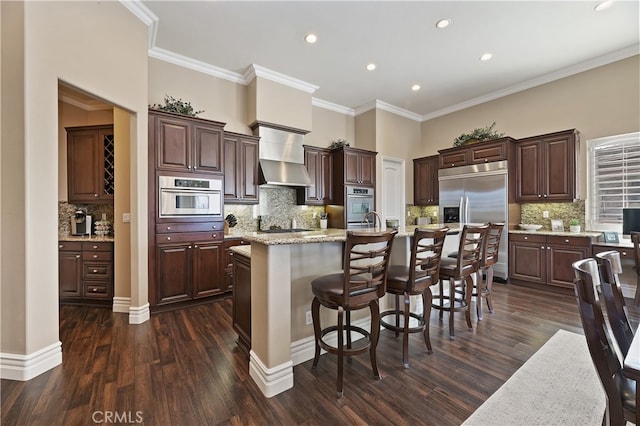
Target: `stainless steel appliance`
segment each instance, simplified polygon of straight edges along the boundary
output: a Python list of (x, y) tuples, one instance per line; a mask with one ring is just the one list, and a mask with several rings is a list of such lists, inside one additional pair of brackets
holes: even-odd
[(304, 134), (288, 130), (277, 129), (263, 124), (254, 129), (254, 134), (260, 136), (259, 151), (260, 177), (260, 184), (269, 186), (306, 187), (310, 185), (310, 178), (304, 163)]
[(223, 205), (222, 178), (215, 179), (184, 177), (166, 176), (159, 176), (158, 180), (159, 186), (159, 217), (164, 218), (176, 217), (209, 216), (213, 218), (222, 218), (223, 214)]
[[(505, 229), (508, 229), (508, 177), (507, 160), (489, 163), (444, 169), (439, 169), (439, 181), (440, 215), (446, 223), (448, 217), (451, 222), (470, 223), (505, 222)], [(495, 276), (505, 279), (508, 277), (508, 255), (507, 232), (503, 232), (499, 250), (499, 262), (494, 265)]]
[(71, 219), (71, 223), (72, 235), (80, 236), (81, 235), (91, 235), (92, 225), (92, 216), (88, 215), (86, 211), (79, 209), (74, 212), (74, 215)]
[(374, 199), (374, 188), (346, 186), (345, 188), (346, 194), (346, 200), (345, 207), (346, 211), (347, 229), (374, 227), (374, 222), (366, 222), (365, 217), (369, 212), (375, 210)]

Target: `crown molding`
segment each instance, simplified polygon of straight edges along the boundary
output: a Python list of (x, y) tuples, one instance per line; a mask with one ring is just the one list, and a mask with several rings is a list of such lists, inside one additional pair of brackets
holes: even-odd
[(380, 100), (374, 100), (355, 109), (355, 116), (360, 115), (373, 109), (378, 109), (392, 113), (399, 116), (419, 122), (423, 121), (422, 120), (422, 116), (413, 112), (398, 107)]
[(639, 43), (580, 63), (539, 77), (516, 85), (459, 103), (443, 109), (426, 114), (421, 117), (421, 121), (425, 121), (475, 106), (532, 88), (564, 78), (605, 65), (640, 54), (640, 43)]
[(236, 83), (246, 85), (245, 80), (242, 75), (216, 66), (181, 55), (175, 53), (158, 47), (155, 47), (149, 50), (149, 56), (166, 62), (172, 63), (176, 65), (220, 78)]
[(159, 18), (139, 0), (120, 0), (120, 3), (130, 11), (141, 21), (148, 26), (148, 50), (154, 49), (156, 38)]
[(245, 80), (247, 84), (256, 77), (267, 79), (290, 87), (313, 94), (319, 87), (319, 86), (308, 83), (281, 73), (277, 72), (256, 64), (252, 64), (247, 70), (244, 75)]
[(314, 97), (312, 100), (312, 106), (318, 107), (339, 113), (350, 116), (355, 116), (355, 109), (347, 107), (337, 104), (333, 103)]

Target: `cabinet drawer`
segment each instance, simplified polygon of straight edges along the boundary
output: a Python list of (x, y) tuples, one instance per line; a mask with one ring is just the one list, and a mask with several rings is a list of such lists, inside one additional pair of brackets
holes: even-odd
[(210, 232), (186, 232), (182, 233), (160, 234), (156, 234), (156, 244), (176, 243), (204, 242), (215, 242), (217, 241), (222, 242), (224, 238), (224, 231), (212, 231)]
[(200, 232), (215, 231), (224, 231), (224, 222), (219, 221), (217, 222), (187, 223), (174, 223), (156, 224), (156, 234), (171, 233)]
[(592, 249), (594, 256), (599, 253), (609, 251), (616, 251), (620, 254), (621, 260), (627, 259), (634, 260), (634, 251), (633, 247), (624, 248), (620, 247), (616, 247), (600, 245), (593, 245)]
[(538, 243), (545, 244), (548, 238), (544, 235), (532, 234), (509, 234), (509, 242), (521, 242)]
[(85, 251), (112, 251), (113, 243), (107, 242), (82, 242), (82, 250)]
[(590, 247), (590, 237), (581, 237), (559, 236), (547, 236), (547, 245), (560, 245), (573, 246)]
[(506, 160), (507, 158), (507, 142), (501, 142), (499, 143), (483, 143), (479, 146), (470, 148), (470, 163), (473, 164)]
[(104, 299), (109, 297), (109, 285), (106, 283), (94, 283), (85, 285), (84, 290), (84, 297), (89, 298)]
[(83, 262), (83, 279), (111, 279), (112, 273), (112, 264), (107, 262), (95, 263)]
[(59, 242), (59, 247), (58, 247), (60, 251), (81, 251), (82, 249), (82, 242), (60, 241)]
[(105, 251), (101, 252), (95, 251), (93, 252), (83, 252), (82, 259), (83, 257), (83, 261), (102, 261), (111, 262), (113, 257), (111, 251)]
[(440, 154), (439, 158), (439, 162), (440, 168), (446, 168), (453, 167), (462, 166), (467, 164), (467, 156), (468, 150), (462, 150), (460, 151), (453, 152), (442, 154)]

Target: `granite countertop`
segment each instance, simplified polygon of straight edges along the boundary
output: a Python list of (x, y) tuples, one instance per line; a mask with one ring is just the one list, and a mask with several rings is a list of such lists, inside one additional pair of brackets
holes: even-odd
[(234, 246), (228, 249), (232, 252), (244, 256), (248, 258), (251, 258), (251, 246), (249, 245), (237, 245), (239, 246)]
[(561, 231), (537, 230), (538, 231), (526, 230), (515, 229), (513, 230), (509, 230), (509, 233), (516, 234), (534, 234), (541, 235), (560, 236), (581, 237), (585, 237), (596, 238), (602, 236), (602, 232), (596, 231), (571, 232), (565, 231)]
[(114, 237), (110, 236), (97, 236), (93, 235), (89, 237), (90, 236), (85, 236), (63, 235), (59, 235), (58, 241), (68, 241), (91, 242), (114, 242)]

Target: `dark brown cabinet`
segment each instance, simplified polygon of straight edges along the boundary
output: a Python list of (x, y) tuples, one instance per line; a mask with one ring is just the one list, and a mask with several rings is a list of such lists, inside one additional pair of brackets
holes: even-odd
[(156, 170), (206, 174), (223, 174), (223, 123), (159, 111), (149, 110), (149, 137), (155, 143)]
[(414, 170), (414, 205), (424, 206), (435, 205), (439, 205), (439, 183), (438, 179), (439, 161), (439, 155), (418, 158), (413, 160)]
[(557, 236), (529, 234), (509, 234), (509, 276), (511, 280), (530, 282), (569, 288), (573, 288), (574, 272), (571, 266), (573, 262), (589, 257), (591, 252), (591, 239), (587, 237)]
[(571, 201), (577, 197), (576, 186), (577, 159), (579, 138), (576, 129), (518, 140), (516, 144), (516, 202), (548, 202)]
[(251, 347), (251, 259), (239, 253), (232, 253), (233, 273), (233, 289), (232, 298), (233, 302), (232, 311), (232, 326), (238, 335), (238, 344), (241, 349), (248, 353)]
[(494, 140), (476, 143), (470, 145), (439, 150), (439, 168), (448, 168), (506, 160), (511, 156), (513, 139), (509, 137), (506, 137)]
[(224, 139), (224, 195), (225, 203), (234, 204), (257, 204), (259, 201), (258, 183), (259, 175), (258, 163), (259, 155), (259, 137), (229, 132), (225, 132)]
[(111, 304), (113, 293), (113, 243), (106, 242), (59, 241), (59, 297), (61, 302), (88, 303)]
[(309, 205), (324, 205), (331, 204), (333, 199), (332, 194), (333, 193), (332, 180), (333, 169), (330, 149), (304, 145), (304, 153), (305, 165), (309, 175), (311, 182), (309, 187), (297, 189), (297, 203)]
[(114, 134), (112, 125), (97, 126), (67, 127), (67, 163), (68, 199), (69, 203), (92, 204), (112, 204), (114, 197)]
[(230, 248), (238, 245), (251, 244), (246, 242), (239, 238), (235, 239), (225, 239), (223, 247), (224, 247), (222, 254), (222, 263), (224, 270), (223, 286), (226, 291), (231, 291), (233, 284), (233, 266)]
[(343, 185), (353, 185), (374, 187), (376, 179), (375, 172), (376, 158), (377, 152), (348, 147), (343, 147), (331, 151), (332, 156), (334, 175), (334, 185), (340, 186), (341, 189)]
[(155, 257), (153, 261), (156, 266), (153, 284), (150, 288), (150, 303), (155, 306), (185, 301), (221, 294), (227, 291), (222, 275), (223, 227), (223, 222), (184, 223), (167, 223), (156, 225), (155, 244)]

